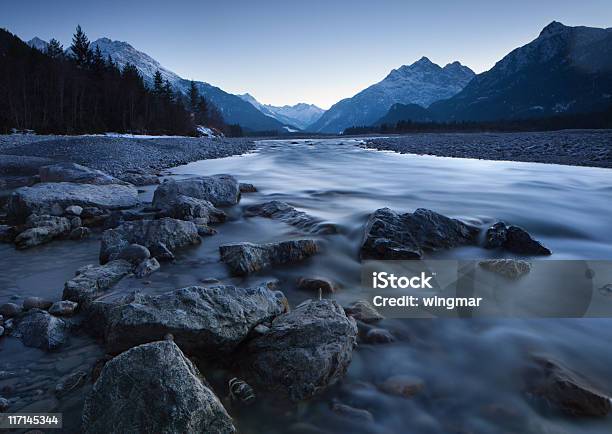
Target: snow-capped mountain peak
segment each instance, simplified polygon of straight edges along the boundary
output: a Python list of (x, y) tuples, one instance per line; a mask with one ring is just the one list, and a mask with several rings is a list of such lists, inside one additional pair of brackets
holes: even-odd
[(45, 41), (38, 37), (35, 37), (30, 40), (27, 43), (29, 46), (38, 50), (44, 52), (46, 51), (49, 44)]
[(280, 106), (276, 106), (261, 103), (249, 93), (246, 93), (238, 96), (251, 104), (267, 116), (274, 118), (283, 123), (295, 126), (301, 129), (305, 129), (320, 118), (325, 111), (313, 104), (299, 103), (292, 106), (288, 105)]

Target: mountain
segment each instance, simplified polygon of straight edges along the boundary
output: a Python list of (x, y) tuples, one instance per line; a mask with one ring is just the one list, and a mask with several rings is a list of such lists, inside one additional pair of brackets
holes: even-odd
[(46, 52), (49, 43), (37, 37), (35, 37), (30, 40), (26, 43), (31, 47), (37, 49), (42, 52)]
[(275, 106), (267, 104), (262, 104), (255, 99), (252, 95), (246, 93), (239, 96), (244, 100), (250, 103), (264, 114), (275, 118), (281, 122), (286, 124), (293, 125), (298, 128), (303, 130), (313, 123), (318, 120), (325, 111), (313, 104), (299, 103), (292, 106), (287, 105), (283, 106)]
[[(200, 93), (214, 104), (221, 112), (227, 124), (239, 124), (245, 129), (253, 131), (286, 131), (285, 125), (277, 120), (262, 113), (252, 105), (236, 95), (228, 93), (219, 88), (204, 82), (197, 81), (196, 84)], [(152, 84), (155, 72), (159, 70), (164, 78), (168, 80), (175, 89), (186, 95), (190, 85), (190, 81), (182, 78), (172, 71), (164, 67), (156, 60), (145, 53), (139, 51), (126, 42), (114, 41), (107, 38), (101, 38), (91, 43), (92, 49), (99, 47), (104, 57), (110, 56), (118, 65), (123, 66), (128, 62), (136, 66), (147, 84)]]
[(309, 127), (310, 131), (317, 132), (338, 133), (350, 126), (370, 125), (386, 114), (390, 107), (395, 103), (410, 104), (418, 104), (425, 107), (436, 101), (449, 98), (462, 90), (475, 75), (471, 69), (456, 62), (447, 65), (443, 68), (433, 63), (428, 58), (424, 57), (411, 65), (405, 65), (390, 72), (386, 78), (360, 92), (351, 98), (344, 99), (332, 106), (319, 120)]
[(373, 124), (377, 126), (385, 124), (390, 125), (394, 125), (401, 121), (424, 122), (430, 122), (434, 121), (434, 117), (429, 110), (417, 104), (402, 104), (398, 103), (393, 105), (385, 115)]
[(518, 119), (597, 111), (604, 110), (612, 105), (612, 29), (565, 26), (557, 21), (546, 26), (535, 40), (509, 53), (491, 69), (475, 77), (461, 92), (447, 100), (434, 103), (428, 108), (440, 119), (452, 121), (459, 120), (486, 121), (504, 119)]

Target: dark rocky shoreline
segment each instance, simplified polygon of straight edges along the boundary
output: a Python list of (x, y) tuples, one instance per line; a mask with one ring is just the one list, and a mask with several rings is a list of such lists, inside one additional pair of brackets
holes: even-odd
[(400, 136), (367, 139), (364, 146), (371, 149), (392, 151), (402, 153), (460, 158), (527, 162), (608, 168), (612, 168), (612, 130), (565, 130), (550, 132), (503, 133), (418, 133)]

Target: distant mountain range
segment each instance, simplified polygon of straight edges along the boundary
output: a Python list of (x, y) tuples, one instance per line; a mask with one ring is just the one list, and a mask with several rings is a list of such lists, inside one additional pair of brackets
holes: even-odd
[[(349, 127), (398, 123), (401, 119), (419, 122), (480, 121), (509, 120), (598, 111), (612, 107), (612, 29), (581, 27), (569, 27), (557, 22), (547, 25), (534, 41), (509, 53), (490, 70), (477, 75), (469, 68), (455, 61), (441, 68), (425, 57), (414, 63), (393, 70), (381, 81), (346, 99), (341, 100), (326, 111), (308, 103), (279, 107), (260, 103), (251, 94), (233, 95), (204, 82), (196, 82), (200, 92), (217, 106), (228, 123), (237, 123), (250, 131), (291, 131), (302, 130), (319, 133), (340, 133)], [(158, 69), (176, 90), (187, 93), (189, 81), (177, 75), (146, 54), (137, 50), (127, 43), (102, 38), (91, 43), (121, 66), (129, 62), (136, 66), (147, 83), (152, 83), (154, 73)], [(38, 38), (30, 40), (29, 45), (44, 51), (48, 43)]]
[(248, 92), (239, 96), (244, 100), (250, 103), (263, 113), (276, 119), (284, 123), (294, 125), (300, 129), (305, 130), (310, 125), (319, 119), (325, 111), (313, 104), (299, 103), (292, 106), (287, 105), (283, 106), (275, 106), (267, 104), (262, 104), (251, 95)]
[(448, 98), (460, 92), (475, 75), (471, 69), (456, 62), (441, 67), (433, 63), (428, 58), (424, 57), (415, 63), (392, 70), (385, 79), (369, 87), (350, 98), (342, 100), (331, 107), (319, 120), (309, 127), (311, 132), (338, 133), (351, 126), (371, 125), (384, 115), (392, 105), (397, 103), (408, 104), (418, 104), (425, 107), (436, 101)]

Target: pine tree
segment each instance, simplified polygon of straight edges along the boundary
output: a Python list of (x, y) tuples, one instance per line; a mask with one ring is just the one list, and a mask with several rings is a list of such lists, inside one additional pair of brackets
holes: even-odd
[(158, 70), (157, 70), (154, 75), (153, 91), (157, 96), (161, 96), (163, 93), (163, 88), (164, 84), (163, 82), (163, 78), (160, 71)]
[(189, 107), (192, 113), (196, 113), (198, 107), (199, 99), (199, 92), (193, 79), (190, 83), (189, 100)]
[(78, 66), (86, 66), (90, 62), (92, 54), (90, 47), (90, 43), (87, 37), (83, 31), (80, 25), (78, 25), (75, 33), (72, 40), (71, 50)]
[(46, 54), (51, 57), (55, 59), (57, 59), (63, 57), (63, 47), (60, 43), (59, 41), (54, 38), (52, 38), (49, 42), (49, 43), (46, 50)]

